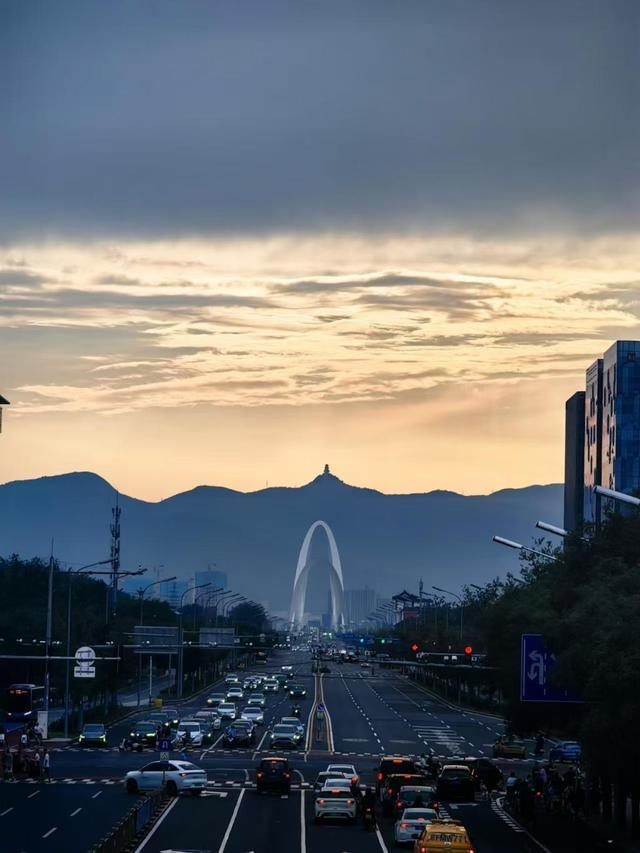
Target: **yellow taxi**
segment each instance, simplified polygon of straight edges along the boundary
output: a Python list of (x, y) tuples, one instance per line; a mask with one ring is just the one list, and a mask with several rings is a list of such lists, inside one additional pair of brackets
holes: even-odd
[(498, 738), (494, 744), (493, 749), (493, 758), (512, 758), (527, 759), (527, 748), (524, 742), (512, 736)]
[(445, 851), (449, 853), (475, 853), (468, 834), (465, 828), (460, 822), (451, 820), (437, 820), (426, 825), (423, 832), (414, 844), (414, 853), (441, 853)]

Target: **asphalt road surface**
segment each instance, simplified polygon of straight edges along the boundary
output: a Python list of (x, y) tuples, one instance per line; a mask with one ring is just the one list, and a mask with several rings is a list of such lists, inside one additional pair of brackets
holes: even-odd
[[(503, 730), (503, 723), (495, 717), (458, 710), (431, 696), (396, 672), (376, 670), (375, 675), (355, 664), (330, 664), (331, 672), (315, 679), (308, 653), (282, 652), (274, 654), (266, 667), (256, 667), (255, 672), (277, 672), (283, 664), (293, 664), (296, 680), (305, 683), (308, 697), (300, 702), (303, 722), (312, 726), (306, 742), (288, 756), (295, 770), (290, 795), (256, 795), (255, 770), (260, 757), (269, 754), (269, 729), (282, 717), (290, 714), (291, 703), (284, 693), (268, 694), (264, 726), (259, 728), (258, 741), (252, 749), (223, 749), (218, 738), (209, 748), (192, 750), (188, 758), (207, 771), (209, 785), (201, 798), (182, 796), (174, 799), (138, 849), (139, 853), (178, 851), (222, 853), (359, 853), (395, 850), (392, 819), (380, 817), (379, 831), (366, 833), (360, 824), (314, 823), (312, 782), (331, 761), (355, 764), (363, 784), (371, 783), (381, 753), (417, 755), (431, 749), (445, 758), (457, 755), (490, 756), (494, 741)], [(144, 711), (110, 729), (107, 747), (81, 749), (75, 744), (51, 750), (52, 784), (37, 782), (0, 783), (0, 850), (4, 853), (83, 853), (131, 809), (136, 800), (126, 794), (121, 783), (125, 773), (158, 758), (158, 752), (120, 753), (117, 746), (132, 720), (145, 718)], [(467, 826), (476, 853), (573, 853), (566, 847), (544, 847), (536, 844), (495, 802), (478, 801), (442, 804), (446, 814)], [(316, 700), (325, 704), (329, 724), (317, 734), (311, 714)], [(531, 769), (533, 759), (500, 762), (504, 772), (515, 766), (522, 775)], [(205, 707), (205, 695), (187, 701), (182, 707), (182, 716)]]

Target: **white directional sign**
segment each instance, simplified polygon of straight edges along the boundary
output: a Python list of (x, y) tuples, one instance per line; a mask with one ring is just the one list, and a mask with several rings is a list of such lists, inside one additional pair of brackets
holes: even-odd
[(95, 668), (94, 664), (96, 657), (96, 652), (90, 647), (84, 646), (77, 649), (75, 656), (76, 661), (78, 665), (74, 669), (74, 677), (79, 678), (95, 678)]

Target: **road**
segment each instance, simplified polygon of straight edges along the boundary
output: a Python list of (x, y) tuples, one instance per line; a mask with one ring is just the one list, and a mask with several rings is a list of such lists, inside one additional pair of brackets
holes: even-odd
[[(490, 756), (493, 743), (504, 727), (499, 719), (478, 713), (461, 711), (428, 694), (396, 672), (376, 670), (375, 675), (355, 664), (331, 665), (331, 672), (314, 679), (308, 654), (281, 651), (273, 656), (266, 669), (272, 672), (289, 663), (296, 669), (295, 680), (305, 683), (308, 697), (301, 701), (303, 722), (307, 722), (316, 699), (323, 702), (328, 714), (327, 735), (288, 755), (294, 769), (294, 783), (288, 797), (255, 794), (255, 764), (269, 751), (268, 729), (291, 710), (283, 692), (269, 694), (264, 726), (253, 749), (225, 750), (217, 739), (210, 748), (191, 751), (190, 759), (207, 770), (208, 786), (202, 798), (180, 797), (172, 801), (151, 833), (139, 847), (139, 853), (160, 853), (164, 851), (210, 851), (214, 853), (321, 853), (390, 851), (394, 846), (392, 819), (381, 818), (378, 833), (365, 832), (360, 825), (314, 824), (312, 785), (316, 775), (332, 761), (354, 763), (364, 784), (371, 782), (381, 753), (418, 755), (430, 748), (445, 759), (455, 755)], [(24, 782), (0, 783), (0, 833), (2, 853), (80, 853), (101, 838), (136, 802), (124, 792), (121, 782), (124, 773), (159, 757), (152, 750), (143, 755), (118, 752), (117, 744), (134, 719), (144, 718), (144, 711), (110, 728), (107, 748), (81, 750), (76, 744), (52, 750), (52, 783)], [(476, 853), (521, 853), (539, 850), (554, 853), (573, 853), (566, 845), (554, 849), (537, 846), (495, 802), (444, 803), (445, 814), (468, 827)], [(204, 706), (204, 695), (187, 701), (181, 710), (183, 718)], [(534, 760), (500, 762), (504, 773), (514, 766), (523, 774), (529, 770)]]

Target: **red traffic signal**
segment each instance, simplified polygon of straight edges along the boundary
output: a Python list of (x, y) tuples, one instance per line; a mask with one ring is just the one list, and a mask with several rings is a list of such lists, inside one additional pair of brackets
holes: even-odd
[(469, 645), (467, 645), (466, 647), (465, 645), (464, 651), (465, 655), (470, 656), (473, 652), (473, 647)]
[(411, 650), (414, 654), (419, 650), (419, 646), (418, 644), (414, 642), (411, 646), (410, 648)]

